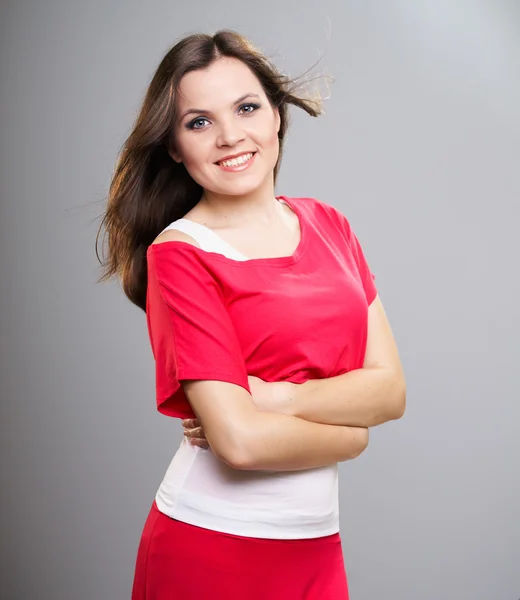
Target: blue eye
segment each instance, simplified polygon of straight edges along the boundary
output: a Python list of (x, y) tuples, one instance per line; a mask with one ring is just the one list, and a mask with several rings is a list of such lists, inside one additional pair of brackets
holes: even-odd
[[(206, 117), (197, 117), (185, 125), (188, 130), (200, 130), (206, 127), (209, 121)], [(240, 106), (238, 112), (240, 115), (244, 114), (248, 115), (254, 112), (260, 108), (260, 105), (255, 103), (247, 103)]]
[(260, 105), (253, 103), (248, 103), (240, 106), (239, 111), (239, 113), (242, 112), (249, 114), (260, 108)]
[(203, 124), (209, 120), (203, 117), (197, 117), (197, 118), (188, 123), (187, 126), (188, 129), (202, 129), (205, 125)]

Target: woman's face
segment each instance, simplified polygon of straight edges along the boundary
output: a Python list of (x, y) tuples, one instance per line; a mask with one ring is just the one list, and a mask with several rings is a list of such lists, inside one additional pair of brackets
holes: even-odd
[(266, 181), (272, 184), (273, 172), (279, 153), (278, 133), (280, 125), (279, 112), (271, 106), (259, 81), (244, 63), (234, 58), (222, 57), (205, 69), (187, 73), (181, 80), (177, 95), (177, 121), (175, 127), (175, 150), (170, 153), (175, 162), (182, 162), (193, 179), (208, 192), (221, 195), (247, 195), (259, 189)]

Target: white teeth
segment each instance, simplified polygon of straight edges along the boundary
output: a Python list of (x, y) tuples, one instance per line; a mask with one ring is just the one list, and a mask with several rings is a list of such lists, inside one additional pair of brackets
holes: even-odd
[(253, 154), (254, 153), (249, 153), (240, 156), (234, 159), (227, 160), (225, 161), (221, 161), (219, 164), (222, 166), (229, 167), (233, 167), (238, 166), (243, 164), (252, 158)]

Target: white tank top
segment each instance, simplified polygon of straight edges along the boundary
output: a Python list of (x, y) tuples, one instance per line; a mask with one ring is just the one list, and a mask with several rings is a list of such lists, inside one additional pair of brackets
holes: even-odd
[[(190, 445), (184, 437), (172, 461), (156, 494), (157, 507), (164, 514), (181, 521), (212, 530), (249, 537), (277, 539), (293, 539), (312, 538), (330, 535), (339, 531), (338, 481), (338, 468), (336, 464), (325, 467), (291, 472), (251, 471), (235, 470), (215, 457), (211, 449), (204, 449)], [(235, 260), (248, 260), (209, 228), (186, 219), (178, 219), (163, 230), (176, 229), (192, 237), (204, 251), (220, 253)]]

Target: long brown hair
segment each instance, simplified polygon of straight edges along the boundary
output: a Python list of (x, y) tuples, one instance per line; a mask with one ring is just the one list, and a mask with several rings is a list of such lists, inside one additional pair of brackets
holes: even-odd
[[(165, 227), (175, 220), (181, 218), (199, 202), (203, 190), (190, 176), (183, 165), (173, 161), (167, 149), (174, 147), (175, 97), (181, 78), (188, 72), (206, 68), (221, 56), (237, 58), (247, 65), (259, 80), (272, 106), (278, 108), (281, 121), (279, 134), (280, 154), (274, 170), (275, 182), (281, 161), (284, 139), (288, 125), (288, 104), (297, 106), (312, 116), (321, 114), (321, 102), (318, 95), (313, 98), (296, 95), (296, 81), (282, 74), (248, 39), (233, 31), (219, 31), (215, 35), (197, 34), (187, 36), (172, 47), (161, 61), (151, 81), (132, 131), (121, 149), (109, 189), (107, 205), (96, 238), (96, 252), (102, 266), (102, 275), (99, 281), (105, 281), (114, 275), (119, 275), (124, 292), (133, 303), (146, 311), (147, 266), (146, 255), (148, 247)], [(104, 228), (103, 240), (108, 237), (107, 258), (102, 262), (97, 251), (100, 235)]]

